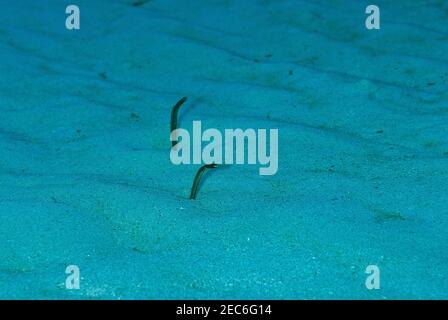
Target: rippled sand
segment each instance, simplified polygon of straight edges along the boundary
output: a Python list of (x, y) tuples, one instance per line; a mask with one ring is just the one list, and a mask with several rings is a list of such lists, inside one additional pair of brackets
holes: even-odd
[[(448, 4), (444, 1), (375, 1), (381, 10), (381, 31), (365, 29), (364, 1), (191, 1), (74, 0), (81, 10), (81, 31), (65, 30), (65, 6), (57, 1), (10, 1), (0, 13), (0, 298), (123, 298), (322, 299), (445, 298), (448, 287), (448, 136)], [(210, 173), (202, 185), (196, 202), (188, 200), (191, 184), (198, 166), (174, 166), (169, 161), (169, 124), (171, 107), (182, 95), (190, 98), (181, 111), (180, 125), (190, 129), (193, 119), (210, 128), (279, 128), (279, 172), (273, 176), (258, 176), (258, 166), (230, 166)], [(381, 291), (365, 289), (365, 268), (372, 263), (381, 268)], [(81, 270), (81, 290), (65, 290), (65, 266), (75, 264)]]

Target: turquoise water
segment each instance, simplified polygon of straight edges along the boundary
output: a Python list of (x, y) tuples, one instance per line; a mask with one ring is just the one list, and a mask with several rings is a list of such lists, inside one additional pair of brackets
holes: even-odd
[[(192, 1), (77, 0), (81, 19), (80, 30), (65, 29), (67, 1), (17, 1), (2, 4), (0, 11), (0, 269), (0, 299), (56, 299), (441, 299), (448, 293), (448, 211), (446, 191), (448, 187), (448, 1), (374, 1), (381, 11), (381, 30), (367, 30), (365, 8), (371, 1), (268, 1)], [(203, 128), (279, 129), (278, 173), (260, 177), (257, 165), (227, 165), (213, 170), (203, 180), (196, 200), (189, 200), (191, 184), (200, 165), (173, 165), (170, 161), (170, 114), (173, 104), (185, 95), (189, 99), (180, 112), (179, 125), (191, 130), (193, 120), (201, 120)], [(66, 289), (66, 268), (75, 264), (80, 270), (80, 289)], [(367, 266), (376, 265), (380, 271), (380, 289), (366, 289)]]

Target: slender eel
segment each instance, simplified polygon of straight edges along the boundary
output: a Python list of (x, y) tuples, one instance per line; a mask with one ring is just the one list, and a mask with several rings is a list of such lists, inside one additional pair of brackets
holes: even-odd
[[(183, 97), (176, 103), (172, 109), (171, 116), (171, 134), (173, 134), (173, 131), (177, 129), (178, 121), (178, 113), (181, 106), (186, 102), (187, 98), (188, 97)], [(174, 147), (177, 143), (177, 141), (172, 141), (172, 147)]]
[(213, 169), (217, 167), (217, 164), (213, 164), (215, 163), (211, 164), (208, 164), (201, 167), (198, 171), (194, 179), (191, 191), (190, 198), (191, 199), (196, 199), (196, 194), (197, 196), (198, 189), (201, 179), (203, 175), (207, 169)]

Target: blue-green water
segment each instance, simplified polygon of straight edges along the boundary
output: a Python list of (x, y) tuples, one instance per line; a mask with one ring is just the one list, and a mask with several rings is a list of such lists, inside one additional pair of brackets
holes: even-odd
[[(368, 30), (365, 25), (367, 1), (280, 1), (198, 1), (77, 0), (81, 21), (79, 30), (66, 30), (66, 1), (16, 0), (0, 5), (0, 299), (63, 299), (444, 299), (448, 290), (448, 138), (448, 1), (374, 1), (380, 10), (381, 29)], [(201, 120), (204, 128), (279, 129), (278, 173), (260, 177), (257, 165), (230, 165), (211, 171), (201, 185), (197, 200), (189, 200), (191, 184), (199, 165), (173, 165), (170, 161), (169, 131), (171, 106), (183, 96), (190, 98), (180, 113), (180, 125), (190, 130), (193, 120)], [(80, 289), (66, 289), (66, 269), (68, 265), (76, 265), (80, 272)], [(366, 289), (367, 266), (376, 265), (380, 271), (380, 289)]]

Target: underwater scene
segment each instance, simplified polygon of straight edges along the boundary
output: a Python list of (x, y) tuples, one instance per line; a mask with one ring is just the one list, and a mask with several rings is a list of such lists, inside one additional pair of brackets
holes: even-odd
[(0, 299), (225, 299), (341, 299), (448, 299), (448, 0), (78, 0), (2, 0), (0, 14)]

